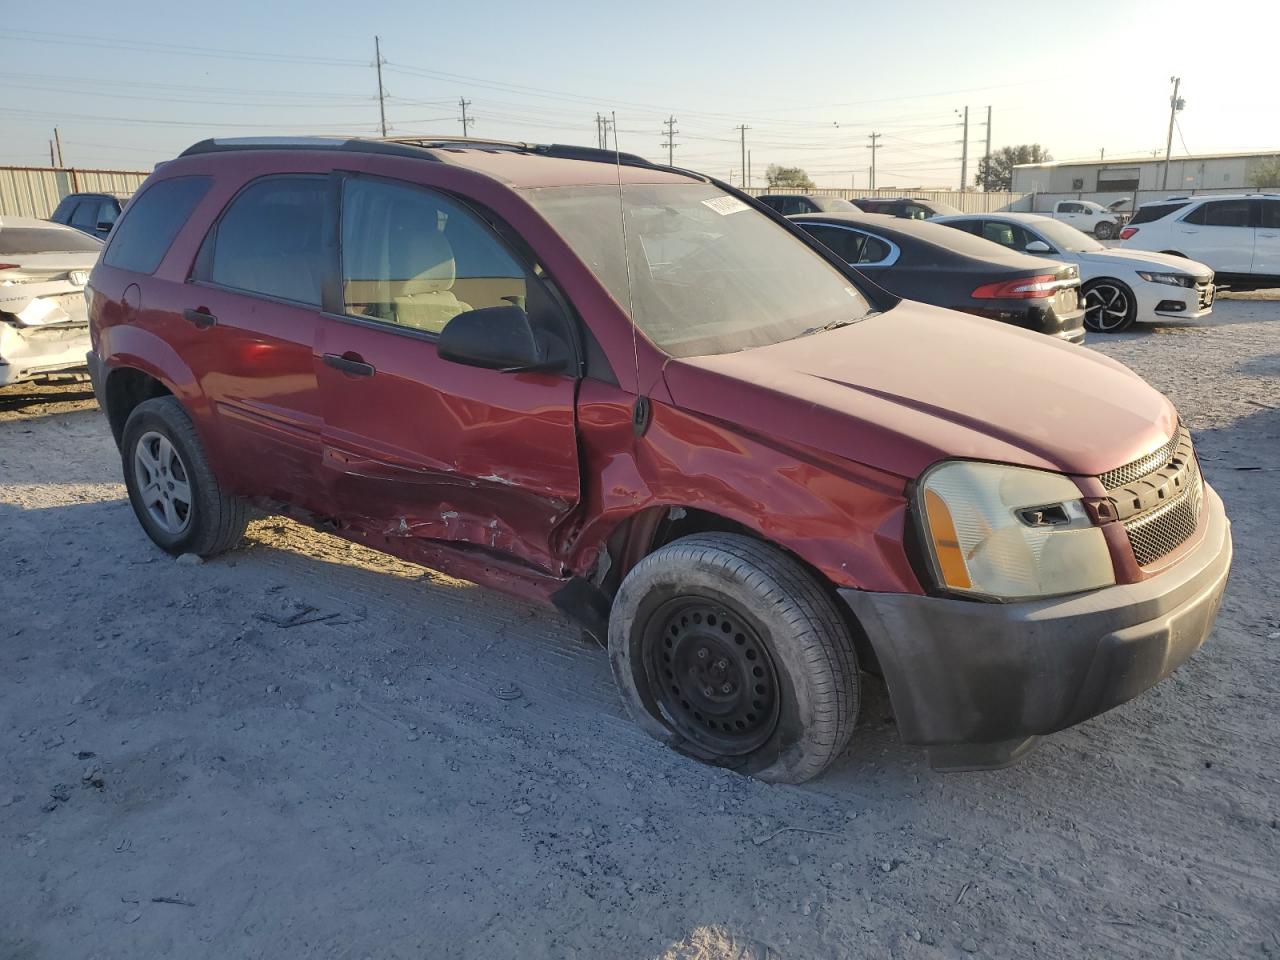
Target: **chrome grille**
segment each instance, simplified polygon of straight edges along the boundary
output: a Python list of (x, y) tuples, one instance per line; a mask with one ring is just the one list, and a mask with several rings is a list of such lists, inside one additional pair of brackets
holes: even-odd
[(1156, 450), (1130, 463), (1102, 474), (1100, 479), (1105, 489), (1110, 490), (1130, 484), (1165, 466), (1172, 457), (1178, 445), (1182, 431), (1180, 428), (1168, 441)]
[(1172, 552), (1192, 535), (1198, 523), (1202, 499), (1202, 484), (1196, 462), (1193, 456), (1188, 464), (1187, 481), (1183, 494), (1173, 501), (1126, 521), (1124, 525), (1137, 562), (1141, 566), (1145, 566)]
[(1198, 308), (1202, 310), (1212, 305), (1214, 301), (1214, 288), (1211, 281), (1197, 283), (1196, 287), (1198, 303)]

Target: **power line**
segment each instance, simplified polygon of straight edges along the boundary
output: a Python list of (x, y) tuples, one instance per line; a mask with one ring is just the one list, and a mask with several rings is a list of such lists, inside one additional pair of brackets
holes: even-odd
[(334, 66), (367, 66), (366, 62), (353, 59), (296, 55), (172, 44), (123, 38), (111, 38), (59, 33), (55, 34), (41, 32), (9, 29), (0, 34), (25, 42), (92, 47), (106, 49), (119, 49), (219, 59), (246, 60), (286, 63), (303, 63)]

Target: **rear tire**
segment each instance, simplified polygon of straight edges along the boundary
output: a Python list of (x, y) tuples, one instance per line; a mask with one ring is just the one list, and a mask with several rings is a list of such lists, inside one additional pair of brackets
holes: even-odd
[(1103, 221), (1096, 224), (1094, 232), (1095, 238), (1099, 240), (1107, 240), (1113, 238), (1116, 234), (1115, 224)]
[(1136, 317), (1136, 300), (1131, 289), (1120, 281), (1109, 279), (1099, 279), (1086, 284), (1083, 289), (1086, 312), (1085, 325), (1089, 331), (1099, 333), (1117, 333), (1132, 327)]
[(771, 782), (799, 783), (818, 775), (845, 749), (855, 725), (860, 699), (858, 666), (853, 643), (835, 600), (797, 561), (773, 547), (741, 534), (697, 534), (674, 541), (646, 557), (627, 574), (614, 601), (609, 630), (609, 650), (615, 678), (631, 715), (650, 735), (687, 755)]
[(123, 471), (131, 505), (143, 529), (156, 544), (170, 554), (193, 553), (205, 558), (235, 547), (243, 536), (249, 517), (249, 507), (243, 499), (223, 493), (213, 475), (193, 424), (175, 397), (167, 396), (146, 400), (132, 410), (124, 426), (121, 447)]

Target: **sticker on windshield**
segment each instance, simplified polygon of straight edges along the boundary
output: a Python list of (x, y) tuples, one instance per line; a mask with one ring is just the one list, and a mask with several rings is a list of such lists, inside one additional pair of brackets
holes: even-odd
[(722, 216), (728, 215), (749, 209), (748, 205), (734, 197), (728, 196), (722, 196), (701, 200), (702, 204)]

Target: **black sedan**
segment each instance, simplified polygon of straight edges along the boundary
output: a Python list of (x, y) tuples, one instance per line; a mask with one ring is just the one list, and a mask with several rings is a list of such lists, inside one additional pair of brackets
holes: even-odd
[(874, 214), (805, 214), (789, 218), (867, 276), (896, 296), (976, 314), (1074, 342), (1084, 341), (1084, 307), (1080, 299), (1078, 268), (1073, 264), (1044, 259), (1012, 251), (983, 239), (941, 225)]

